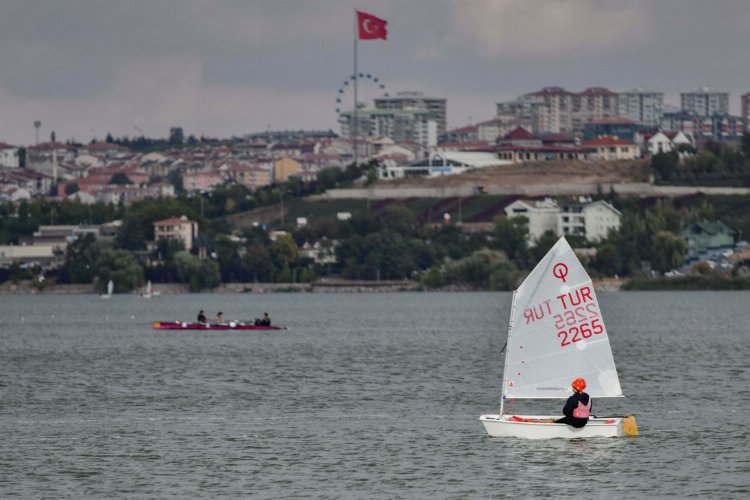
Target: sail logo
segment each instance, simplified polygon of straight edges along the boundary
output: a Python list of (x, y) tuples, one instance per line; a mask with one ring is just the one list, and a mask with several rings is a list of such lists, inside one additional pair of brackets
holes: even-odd
[(554, 265), (552, 273), (554, 277), (559, 279), (566, 283), (566, 278), (568, 274), (568, 268), (566, 264), (561, 262)]

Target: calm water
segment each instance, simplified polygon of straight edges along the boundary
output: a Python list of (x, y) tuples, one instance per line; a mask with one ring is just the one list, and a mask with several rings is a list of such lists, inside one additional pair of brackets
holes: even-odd
[[(502, 364), (499, 353), (504, 341), (511, 294), (266, 294), (164, 296), (149, 300), (123, 295), (105, 301), (93, 296), (0, 296), (0, 430), (0, 497), (5, 498), (153, 498), (246, 497), (405, 498), (571, 497), (610, 498), (684, 497), (747, 498), (750, 494), (750, 400), (749, 293), (599, 293), (626, 399), (595, 401), (597, 413), (635, 412), (642, 435), (638, 438), (544, 442), (488, 439), (477, 416), (497, 411)], [(210, 315), (222, 309), (228, 318), (251, 318), (268, 311), (274, 320), (291, 328), (281, 333), (153, 331), (150, 320), (192, 319), (201, 307)]]

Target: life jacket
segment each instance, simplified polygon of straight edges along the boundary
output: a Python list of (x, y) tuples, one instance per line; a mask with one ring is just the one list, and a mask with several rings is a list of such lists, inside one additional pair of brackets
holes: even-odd
[(573, 409), (572, 416), (576, 418), (587, 418), (589, 417), (592, 404), (591, 397), (588, 402), (585, 406), (579, 399), (577, 407)]

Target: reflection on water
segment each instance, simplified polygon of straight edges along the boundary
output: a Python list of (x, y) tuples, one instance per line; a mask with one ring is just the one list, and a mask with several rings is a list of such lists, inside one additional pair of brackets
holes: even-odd
[[(539, 497), (574, 496), (583, 483), (589, 497), (700, 497), (745, 498), (749, 493), (750, 464), (746, 411), (750, 406), (747, 330), (748, 293), (599, 293), (599, 297), (626, 399), (595, 400), (595, 414), (637, 414), (640, 438), (533, 441), (488, 438), (477, 416), (498, 410), (502, 367), (500, 353), (505, 337), (511, 294), (394, 294), (304, 294), (163, 296), (149, 301), (120, 295), (104, 302), (93, 296), (7, 296), (0, 298), (0, 312), (6, 324), (0, 331), (0, 424), (5, 434), (0, 443), (0, 497), (247, 497)], [(268, 311), (274, 320), (291, 328), (282, 332), (175, 332), (150, 330), (151, 320), (191, 320), (200, 309), (224, 312), (229, 319), (249, 319)], [(563, 401), (515, 402), (508, 411), (543, 413), (560, 411)]]

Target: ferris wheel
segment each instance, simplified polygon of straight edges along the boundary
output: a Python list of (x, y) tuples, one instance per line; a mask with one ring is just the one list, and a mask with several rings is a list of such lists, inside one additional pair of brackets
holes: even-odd
[[(372, 104), (373, 99), (390, 96), (386, 91), (386, 86), (377, 76), (367, 73), (357, 73), (357, 109), (362, 109)], [(355, 75), (351, 75), (350, 77), (343, 81), (337, 91), (335, 105), (335, 111), (338, 117), (345, 112), (353, 110), (354, 100), (354, 93)]]

